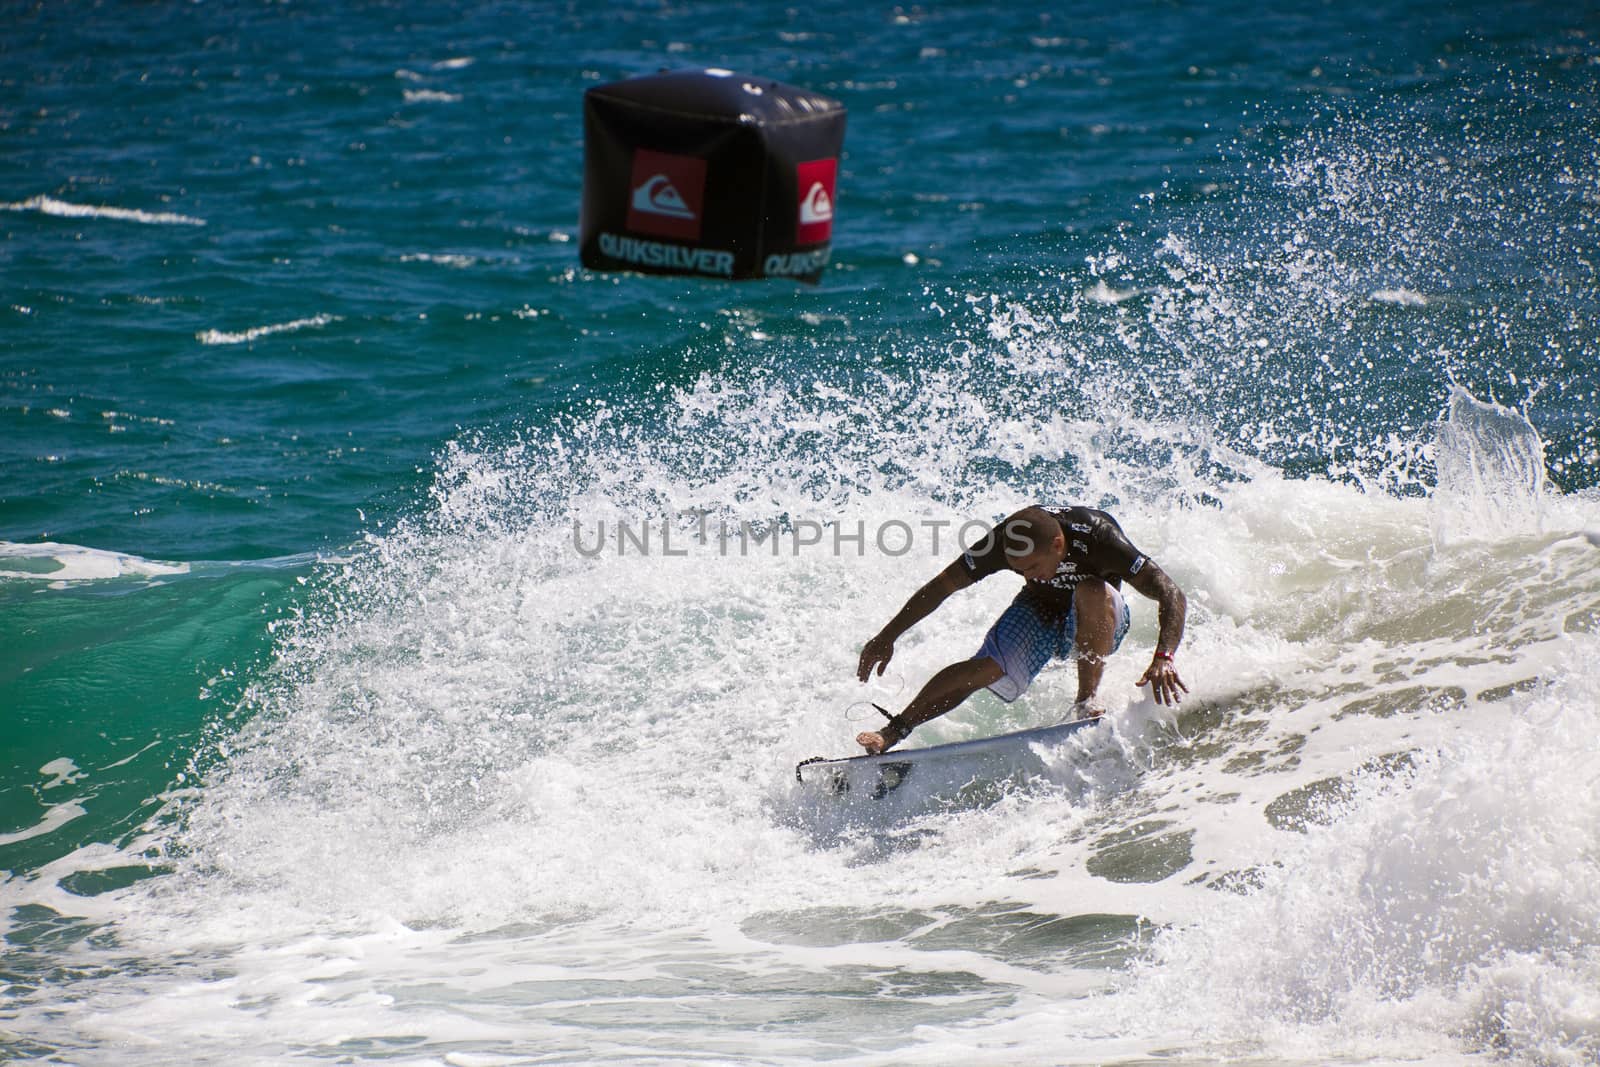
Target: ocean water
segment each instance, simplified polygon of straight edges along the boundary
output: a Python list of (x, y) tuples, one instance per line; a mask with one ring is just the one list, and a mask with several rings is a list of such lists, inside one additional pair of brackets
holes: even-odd
[[(1326, 4), (1299, 14), (1247, 5), (441, 4), (10, 4), (0, 35), (0, 1059), (78, 1064), (987, 1063), (1595, 1063), (1600, 1055), (1600, 278), (1600, 15), (1563, 5)], [(1104, 505), (1189, 594), (1182, 710), (1156, 708), (1134, 685), (1156, 634), (1154, 605), (1133, 596), (1134, 630), (1106, 673), (1108, 724), (1045, 756), (1049, 773), (952, 800), (822, 809), (796, 791), (796, 760), (848, 752), (868, 701), (901, 702), (933, 669), (970, 653), (1013, 590), (1000, 578), (960, 595), (904, 638), (883, 680), (854, 681), (860, 644), (954, 552), (954, 531), (1038, 499)], [(576, 264), (583, 89), (622, 77), (696, 65), (756, 72), (835, 95), (850, 109), (831, 268), (815, 288), (589, 274)], [(1074, 693), (1071, 668), (1055, 667), (1014, 705), (983, 696), (919, 732), (917, 744), (1057, 722)]]

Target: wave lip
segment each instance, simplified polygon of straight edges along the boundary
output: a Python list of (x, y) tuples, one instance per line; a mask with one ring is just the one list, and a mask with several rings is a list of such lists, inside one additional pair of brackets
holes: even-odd
[(148, 560), (131, 554), (50, 542), (23, 544), (0, 541), (0, 578), (43, 580), (54, 582), (103, 580), (126, 577), (157, 577), (190, 573), (190, 564)]
[(311, 317), (282, 323), (264, 325), (237, 332), (228, 332), (213, 329), (199, 332), (195, 336), (201, 343), (209, 345), (221, 345), (247, 343), (272, 334), (297, 331), (301, 329), (321, 327), (340, 320), (339, 316), (319, 314)]
[(71, 218), (98, 218), (137, 222), (145, 224), (203, 226), (208, 225), (204, 219), (172, 212), (157, 212), (103, 205), (99, 206), (71, 203), (43, 195), (38, 195), (19, 202), (0, 204), (0, 208), (16, 212), (34, 211), (53, 216)]

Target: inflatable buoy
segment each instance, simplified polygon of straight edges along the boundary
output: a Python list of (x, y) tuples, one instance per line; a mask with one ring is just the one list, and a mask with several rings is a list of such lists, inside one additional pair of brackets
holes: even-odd
[(844, 136), (845, 110), (837, 100), (793, 86), (718, 69), (671, 72), (590, 88), (584, 98), (585, 158), (580, 254), (585, 268), (743, 279), (778, 276), (816, 283), (829, 260), (837, 194), (838, 160)]

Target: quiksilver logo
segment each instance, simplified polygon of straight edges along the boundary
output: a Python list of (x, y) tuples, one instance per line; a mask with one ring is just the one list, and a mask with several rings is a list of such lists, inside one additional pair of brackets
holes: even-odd
[(656, 173), (632, 191), (631, 205), (634, 211), (679, 219), (694, 219), (695, 215), (666, 174)]
[(768, 276), (806, 277), (823, 269), (830, 260), (831, 250), (826, 248), (811, 252), (777, 253), (767, 256), (763, 263), (763, 273)]
[(795, 237), (796, 242), (803, 245), (823, 244), (829, 241), (835, 213), (834, 201), (837, 172), (837, 158), (827, 158), (797, 163), (795, 190), (798, 196)]
[(641, 267), (651, 267), (670, 272), (699, 273), (731, 278), (735, 259), (732, 252), (644, 240), (602, 231), (598, 240), (600, 250), (605, 256)]
[(653, 151), (641, 148), (635, 151), (628, 186), (628, 208), (625, 225), (632, 232), (682, 241), (699, 242), (705, 209), (704, 197), (707, 165), (705, 159)]
[(833, 209), (831, 199), (822, 182), (818, 181), (813, 184), (800, 204), (799, 219), (802, 224), (812, 224), (832, 221)]

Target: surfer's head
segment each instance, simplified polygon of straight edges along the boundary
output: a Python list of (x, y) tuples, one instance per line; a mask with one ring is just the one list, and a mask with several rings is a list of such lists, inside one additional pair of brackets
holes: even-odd
[(1001, 524), (1002, 541), (1008, 567), (1027, 578), (1035, 580), (1046, 580), (1053, 576), (1064, 555), (1065, 547), (1064, 533), (1059, 523), (1049, 512), (1037, 507), (1029, 507), (1013, 514)]

